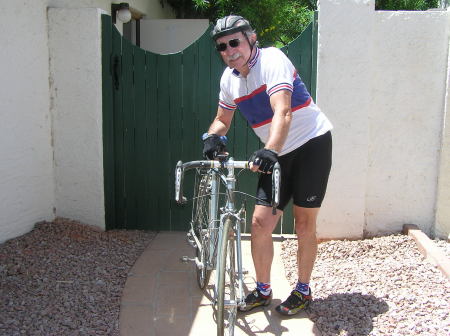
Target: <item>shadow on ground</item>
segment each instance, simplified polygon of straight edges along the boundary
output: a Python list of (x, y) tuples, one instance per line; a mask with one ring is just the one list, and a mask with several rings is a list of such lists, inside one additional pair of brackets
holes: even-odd
[(314, 299), (309, 309), (309, 318), (316, 323), (316, 327), (321, 331), (323, 335), (356, 335), (360, 336), (369, 335), (373, 328), (373, 318), (388, 311), (388, 304), (383, 300), (372, 295), (365, 295), (358, 293), (348, 293), (344, 294), (334, 294), (322, 299)]

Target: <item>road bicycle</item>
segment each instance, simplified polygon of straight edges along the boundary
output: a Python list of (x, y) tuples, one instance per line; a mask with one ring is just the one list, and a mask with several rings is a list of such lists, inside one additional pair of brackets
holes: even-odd
[[(184, 163), (178, 161), (175, 174), (175, 196), (176, 202), (182, 204), (188, 201), (183, 195), (183, 183), (185, 171), (195, 169), (195, 178), (192, 214), (190, 229), (187, 234), (188, 241), (196, 251), (195, 258), (181, 257), (182, 261), (193, 261), (196, 268), (198, 285), (203, 291), (210, 281), (211, 272), (215, 270), (215, 281), (211, 280), (213, 289), (212, 302), (215, 312), (218, 336), (233, 335), (238, 307), (245, 304), (241, 242), (241, 227), (246, 223), (245, 203), (237, 210), (235, 194), (242, 194), (249, 197), (255, 197), (236, 190), (236, 178), (235, 169), (245, 170), (249, 168), (249, 163), (245, 161), (236, 161), (226, 156), (220, 156), (218, 160), (212, 160), (192, 161)], [(280, 165), (276, 162), (272, 174), (272, 199), (273, 215), (279, 202), (279, 192), (281, 177)]]

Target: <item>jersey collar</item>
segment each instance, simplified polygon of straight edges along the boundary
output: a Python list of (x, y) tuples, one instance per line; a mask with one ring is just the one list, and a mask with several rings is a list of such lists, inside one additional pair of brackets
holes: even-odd
[[(260, 54), (260, 48), (256, 47), (256, 51), (255, 55), (251, 58), (247, 64), (248, 64), (249, 69), (252, 69), (256, 64), (259, 58)], [(232, 73), (236, 76), (240, 76), (240, 72), (237, 70), (235, 69), (234, 68)]]
[(260, 48), (256, 47), (256, 52), (254, 56), (248, 63), (248, 65), (250, 69), (256, 64), (260, 54)]

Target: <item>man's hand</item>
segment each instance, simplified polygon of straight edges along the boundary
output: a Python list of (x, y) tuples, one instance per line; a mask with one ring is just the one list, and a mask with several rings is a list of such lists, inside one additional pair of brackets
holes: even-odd
[(218, 154), (226, 151), (226, 144), (224, 141), (223, 137), (220, 136), (216, 134), (205, 134), (203, 137), (204, 144), (203, 153), (204, 158), (211, 160), (214, 160)]
[(259, 171), (263, 173), (270, 173), (272, 170), (275, 164), (278, 160), (278, 153), (274, 151), (269, 149), (264, 148), (258, 150), (253, 153), (249, 160), (250, 165), (250, 169), (255, 172)]

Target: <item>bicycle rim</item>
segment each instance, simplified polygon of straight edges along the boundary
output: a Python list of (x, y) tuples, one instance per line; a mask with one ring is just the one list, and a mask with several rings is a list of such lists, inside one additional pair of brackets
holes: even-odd
[(203, 265), (203, 268), (196, 267), (197, 275), (197, 282), (200, 289), (204, 289), (208, 283), (211, 272), (208, 268), (209, 244), (210, 235), (208, 229), (209, 217), (208, 210), (208, 206), (210, 191), (211, 177), (209, 173), (204, 175), (200, 175), (198, 179), (198, 184), (196, 188), (195, 202), (194, 203), (192, 217), (193, 225), (195, 233), (199, 240), (201, 246), (196, 248), (196, 256)]
[(230, 336), (234, 335), (234, 327), (236, 319), (237, 310), (236, 293), (235, 254), (235, 244), (234, 235), (232, 234), (231, 219), (226, 219), (223, 228), (223, 237), (220, 248), (221, 248), (220, 258), (218, 266), (218, 277), (217, 300), (217, 335), (221, 336), (225, 335)]

